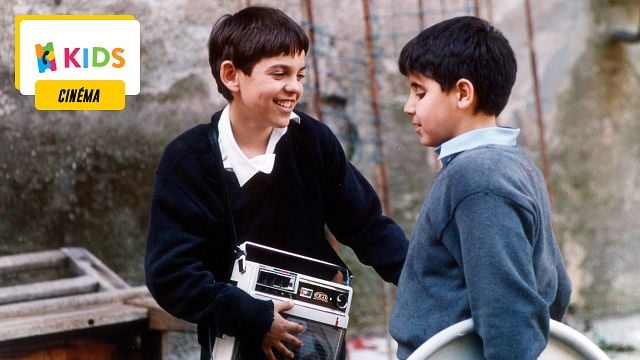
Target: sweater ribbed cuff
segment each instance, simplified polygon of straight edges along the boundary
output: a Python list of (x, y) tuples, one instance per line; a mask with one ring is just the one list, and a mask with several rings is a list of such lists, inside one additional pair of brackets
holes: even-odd
[(244, 329), (241, 330), (241, 334), (239, 337), (240, 342), (256, 346), (260, 346), (265, 335), (270, 329), (274, 319), (274, 305), (272, 301), (268, 300), (264, 300), (252, 299), (252, 300), (245, 309), (245, 311), (242, 316), (243, 320), (242, 321)]

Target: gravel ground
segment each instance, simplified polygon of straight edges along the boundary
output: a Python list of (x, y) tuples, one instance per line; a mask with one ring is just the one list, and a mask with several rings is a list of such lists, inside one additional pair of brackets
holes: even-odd
[(382, 337), (376, 337), (374, 338), (355, 338), (350, 340), (348, 344), (348, 355), (347, 360), (391, 360), (396, 359), (395, 354), (395, 343), (390, 339), (388, 340)]
[(640, 359), (640, 313), (622, 316), (600, 319), (593, 322), (592, 328), (585, 334), (591, 339), (604, 348), (612, 360), (636, 360)]

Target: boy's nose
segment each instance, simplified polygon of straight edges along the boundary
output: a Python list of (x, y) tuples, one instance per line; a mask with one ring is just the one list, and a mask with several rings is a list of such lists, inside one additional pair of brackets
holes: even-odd
[(407, 100), (407, 101), (404, 106), (403, 110), (405, 114), (412, 116), (414, 115), (415, 111), (415, 107), (410, 100)]
[(285, 84), (284, 90), (291, 93), (301, 94), (302, 92), (303, 86), (301, 81), (293, 80), (295, 81), (290, 81)]

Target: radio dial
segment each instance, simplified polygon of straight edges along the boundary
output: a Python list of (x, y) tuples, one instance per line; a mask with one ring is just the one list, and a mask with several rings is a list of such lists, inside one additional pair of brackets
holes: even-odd
[(340, 294), (336, 296), (335, 300), (335, 304), (338, 308), (342, 309), (346, 308), (348, 301), (348, 296), (345, 294)]

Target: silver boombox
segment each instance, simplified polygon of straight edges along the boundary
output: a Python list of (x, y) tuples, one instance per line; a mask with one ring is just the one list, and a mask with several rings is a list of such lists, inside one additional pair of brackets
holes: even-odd
[[(297, 337), (304, 343), (302, 349), (289, 348), (295, 355), (294, 359), (337, 360), (344, 343), (344, 338), (349, 318), (348, 314), (352, 298), (352, 289), (349, 285), (351, 276), (345, 267), (250, 242), (245, 242), (239, 246), (243, 254), (235, 262), (231, 279), (241, 289), (257, 299), (277, 301), (291, 301), (295, 306), (290, 310), (281, 314), (285, 319), (301, 324), (305, 330)], [(242, 358), (238, 344), (234, 337), (223, 335), (216, 338), (212, 356), (213, 360), (238, 360)]]

